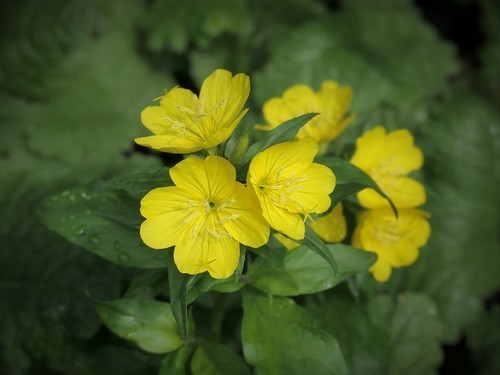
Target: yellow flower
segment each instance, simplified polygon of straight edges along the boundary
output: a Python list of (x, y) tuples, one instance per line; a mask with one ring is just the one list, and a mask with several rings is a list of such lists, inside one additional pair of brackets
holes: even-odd
[(301, 214), (306, 216), (311, 213), (323, 213), (330, 207), (331, 201), (329, 195), (333, 190), (335, 185), (335, 176), (329, 168), (312, 162), (318, 151), (318, 144), (313, 138), (303, 138), (302, 140), (277, 144), (256, 155), (250, 163), (247, 181), (252, 188), (260, 203), (265, 218), (271, 227), (293, 239), (299, 240), (304, 238), (305, 228)]
[[(386, 128), (379, 126), (363, 134), (356, 142), (356, 150), (350, 162), (366, 172), (378, 185), (381, 189), (393, 202), (397, 208), (415, 207), (425, 203), (426, 197), (425, 190), (421, 183), (412, 178), (406, 177), (406, 175), (421, 168), (423, 163), (423, 155), (420, 149), (414, 145), (413, 137), (409, 131), (405, 129), (396, 130), (386, 134)], [(366, 189), (358, 193), (358, 198), (362, 206), (369, 208), (388, 206), (388, 202), (375, 191), (371, 189)]]
[(360, 217), (352, 239), (353, 246), (363, 249), (367, 251), (374, 252), (378, 255), (378, 260), (370, 269), (370, 271), (378, 282), (384, 282), (388, 280), (391, 274), (393, 268), (397, 268), (409, 265), (415, 262), (418, 257), (420, 247), (424, 246), (427, 242), (431, 232), (429, 223), (427, 219), (429, 215), (423, 211), (410, 208), (398, 210), (398, 218), (396, 218), (391, 208), (387, 207), (383, 207), (372, 210), (365, 211)]
[(180, 154), (192, 153), (204, 149), (210, 149), (227, 140), (233, 131), (247, 111), (242, 109), (249, 95), (250, 89), (249, 77), (241, 73), (234, 76), (226, 70), (218, 69), (203, 82), (199, 97), (189, 90), (178, 87), (174, 88), (161, 97), (160, 106), (148, 106), (141, 114), (141, 118), (143, 125), (155, 134), (151, 136), (136, 138), (135, 142), (141, 145), (165, 152)]
[(320, 143), (328, 142), (333, 140), (339, 136), (355, 117), (354, 115), (346, 116), (352, 102), (352, 89), (349, 87), (340, 87), (338, 83), (334, 81), (325, 81), (322, 85), (320, 91), (316, 93), (309, 87), (305, 85), (296, 85), (286, 90), (281, 98), (272, 98), (265, 103), (263, 109), (264, 116), (269, 125), (256, 127), (265, 130), (272, 130), (284, 122), (298, 116), (308, 113), (314, 112), (319, 114), (299, 130), (297, 138), (311, 137), (315, 139)]
[(170, 169), (170, 175), (176, 186), (158, 188), (149, 192), (141, 201), (141, 213), (146, 219), (141, 225), (140, 234), (143, 241), (149, 246), (155, 249), (161, 249), (174, 246), (174, 261), (181, 273), (195, 274), (208, 271), (213, 278), (226, 278), (233, 274), (238, 264), (240, 249), (239, 243), (252, 247), (259, 247), (267, 242), (270, 230), (261, 215), (258, 203), (248, 189), (236, 180), (235, 168), (226, 160), (217, 156), (209, 156), (204, 160), (194, 157), (187, 158)]
[(347, 224), (346, 219), (343, 213), (343, 206), (340, 201), (331, 212), (327, 215), (323, 217), (319, 218), (314, 222), (309, 225), (313, 230), (320, 238), (326, 242), (331, 243), (338, 243), (342, 241), (345, 237), (347, 232)]
[[(347, 223), (344, 215), (343, 214), (343, 208), (342, 203), (339, 202), (333, 210), (327, 215), (316, 220), (316, 221), (309, 224), (315, 233), (323, 240), (328, 243), (339, 243), (345, 238), (347, 230)], [(274, 236), (287, 250), (292, 250), (300, 246), (300, 244), (279, 233), (275, 233)]]

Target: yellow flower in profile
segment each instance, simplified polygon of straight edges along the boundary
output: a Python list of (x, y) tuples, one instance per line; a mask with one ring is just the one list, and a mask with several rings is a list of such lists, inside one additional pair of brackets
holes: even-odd
[(192, 153), (200, 150), (213, 148), (228, 139), (247, 111), (242, 109), (249, 95), (250, 89), (249, 77), (242, 73), (233, 76), (229, 71), (217, 69), (203, 82), (199, 97), (189, 90), (178, 87), (174, 88), (161, 97), (160, 106), (148, 106), (141, 114), (142, 123), (155, 135), (144, 137), (136, 138), (135, 142), (141, 145), (165, 152), (180, 154)]
[[(315, 233), (324, 241), (328, 243), (339, 243), (345, 238), (347, 231), (347, 224), (345, 216), (343, 214), (343, 207), (340, 201), (330, 213), (317, 219), (316, 221), (309, 224)], [(300, 244), (279, 233), (275, 233), (274, 236), (287, 250), (292, 250), (300, 246)]]
[(312, 162), (318, 151), (318, 144), (313, 138), (304, 138), (298, 141), (281, 143), (273, 146), (257, 154), (250, 163), (247, 181), (252, 188), (260, 203), (264, 217), (271, 227), (293, 239), (300, 240), (304, 238), (305, 230), (303, 215), (307, 217), (310, 213), (323, 213), (330, 207), (331, 201), (329, 195), (333, 190), (335, 185), (335, 177), (332, 171), (325, 166)]
[(351, 87), (342, 87), (336, 82), (331, 80), (323, 82), (320, 91), (315, 93), (311, 88), (305, 85), (295, 85), (291, 87), (284, 92), (283, 97), (279, 97), (272, 98), (265, 103), (263, 108), (263, 112), (265, 119), (269, 125), (256, 126), (263, 130), (272, 130), (284, 122), (298, 116), (312, 112), (320, 113), (299, 130), (296, 138), (312, 137), (320, 143), (328, 142), (337, 138), (354, 119), (354, 115), (346, 115), (350, 107), (353, 95)]
[(181, 273), (195, 274), (208, 271), (213, 278), (227, 278), (233, 274), (238, 264), (240, 253), (239, 243), (252, 247), (259, 247), (267, 242), (270, 232), (269, 226), (262, 217), (258, 203), (248, 189), (236, 180), (235, 168), (226, 160), (217, 156), (209, 156), (204, 160), (194, 157), (187, 158), (170, 169), (170, 176), (176, 186), (157, 188), (149, 192), (141, 201), (141, 213), (146, 219), (140, 227), (141, 239), (151, 248), (162, 249), (174, 246), (174, 261)]
[[(423, 155), (420, 149), (414, 145), (413, 135), (406, 129), (395, 130), (387, 134), (385, 127), (378, 126), (363, 134), (356, 142), (356, 150), (350, 162), (366, 172), (378, 185), (381, 189), (393, 202), (397, 208), (416, 207), (425, 203), (426, 197), (425, 190), (422, 184), (416, 180), (405, 175), (421, 168), (423, 163)], [(389, 202), (372, 189), (366, 189), (357, 194), (359, 201), (365, 208), (372, 208), (388, 206)]]
[(425, 245), (430, 237), (431, 229), (427, 219), (429, 215), (423, 211), (411, 208), (399, 209), (397, 219), (390, 207), (384, 207), (366, 211), (361, 214), (354, 232), (352, 242), (353, 246), (378, 254), (378, 261), (369, 269), (378, 282), (386, 282), (391, 275), (392, 269), (410, 265), (418, 259), (419, 248)]

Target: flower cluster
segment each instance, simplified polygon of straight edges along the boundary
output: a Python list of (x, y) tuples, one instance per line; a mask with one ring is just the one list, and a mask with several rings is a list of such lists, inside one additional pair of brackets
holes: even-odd
[[(213, 278), (226, 278), (235, 272), (240, 254), (239, 243), (256, 248), (266, 244), (271, 228), (298, 240), (303, 239), (305, 231), (303, 218), (313, 213), (324, 213), (330, 206), (330, 195), (335, 185), (335, 177), (330, 168), (312, 162), (318, 150), (318, 142), (311, 138), (306, 137), (301, 140), (277, 144), (256, 154), (250, 162), (246, 184), (236, 181), (236, 168), (227, 160), (220, 156), (208, 156), (204, 159), (197, 155), (191, 155), (170, 169), (170, 176), (175, 186), (154, 189), (141, 200), (141, 213), (146, 219), (140, 227), (141, 238), (150, 248), (161, 249), (174, 246), (174, 261), (181, 273), (195, 274), (208, 271)], [(176, 87), (161, 98), (160, 106), (146, 108), (142, 115), (143, 124), (156, 135), (136, 139), (137, 143), (162, 151), (185, 154), (212, 148), (227, 140), (245, 113), (242, 109), (249, 93), (249, 78), (242, 73), (233, 77), (231, 73), (223, 70), (217, 70), (203, 82), (199, 98), (190, 91)]]
[[(137, 138), (136, 143), (164, 152), (184, 154), (186, 158), (168, 170), (174, 185), (153, 189), (141, 200), (141, 214), (146, 218), (140, 229), (141, 238), (150, 248), (163, 249), (174, 247), (174, 262), (181, 273), (196, 274), (208, 271), (213, 278), (226, 278), (233, 274), (239, 262), (240, 244), (258, 249), (267, 243), (271, 232), (289, 250), (294, 249), (305, 236), (307, 224), (326, 243), (343, 242), (349, 230), (341, 201), (331, 208), (331, 196), (336, 184), (336, 177), (331, 169), (313, 161), (318, 153), (325, 152), (329, 143), (340, 135), (356, 116), (349, 112), (352, 99), (352, 90), (333, 81), (325, 81), (317, 93), (306, 85), (296, 85), (285, 91), (283, 96), (270, 99), (263, 107), (263, 115), (268, 124), (255, 127), (269, 132), (285, 122), (306, 113), (317, 112), (317, 116), (299, 129), (294, 140), (273, 141), (270, 146), (250, 154), (248, 139), (235, 141), (238, 157), (223, 158), (225, 144), (247, 111), (244, 107), (250, 91), (249, 77), (241, 73), (234, 76), (228, 71), (218, 69), (203, 82), (199, 96), (186, 89), (175, 87), (160, 98), (160, 105), (148, 107), (142, 112), (142, 122), (154, 135)], [(368, 174), (398, 209), (397, 218), (385, 197), (370, 188), (358, 192), (359, 203), (368, 210), (359, 215), (352, 239), (353, 246), (378, 254), (378, 259), (370, 270), (378, 281), (387, 281), (393, 268), (412, 264), (418, 256), (418, 249), (426, 243), (430, 234), (428, 214), (415, 208), (425, 202), (425, 191), (420, 182), (406, 175), (422, 167), (423, 154), (413, 143), (413, 137), (406, 129), (389, 132), (379, 126), (367, 132), (357, 140), (355, 152), (350, 162)], [(240, 171), (248, 171), (244, 177)]]
[(366, 250), (375, 252), (378, 256), (378, 260), (370, 269), (376, 280), (383, 282), (389, 279), (392, 269), (409, 265), (415, 262), (418, 256), (418, 249), (426, 244), (430, 235), (430, 226), (427, 220), (429, 215), (425, 211), (414, 209), (424, 203), (426, 199), (425, 190), (422, 184), (416, 180), (406, 175), (421, 168), (423, 163), (423, 156), (421, 150), (414, 145), (414, 141), (410, 131), (403, 129), (393, 131), (389, 133), (381, 126), (377, 126), (357, 139), (355, 152), (351, 159), (351, 163), (357, 166), (368, 174), (391, 200), (396, 207), (398, 212), (397, 218), (389, 206), (389, 201), (372, 189), (366, 189), (358, 193), (358, 199), (361, 205), (371, 210), (361, 213), (352, 240), (353, 245)]

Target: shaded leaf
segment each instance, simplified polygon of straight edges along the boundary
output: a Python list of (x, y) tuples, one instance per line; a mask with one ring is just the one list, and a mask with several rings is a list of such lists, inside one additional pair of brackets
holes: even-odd
[(193, 375), (250, 375), (250, 371), (243, 359), (227, 347), (218, 343), (212, 342), (206, 342), (197, 348), (192, 359), (191, 368)]
[(333, 273), (330, 265), (320, 256), (304, 246), (294, 249), (287, 254), (282, 268), (261, 257), (255, 261), (249, 271), (251, 283), (258, 287), (262, 286), (264, 290), (280, 296), (291, 296), (316, 293), (333, 287), (342, 281), (360, 272), (366, 272), (376, 259), (376, 254), (356, 249), (350, 246), (339, 244), (334, 245), (327, 245), (328, 250), (338, 262), (338, 271)]
[(255, 367), (257, 374), (329, 374), (341, 375), (348, 373), (337, 342), (332, 336), (322, 329), (316, 321), (302, 308), (294, 303), (291, 299), (280, 297), (267, 298), (266, 295), (245, 289), (243, 305), (244, 312), (242, 332), (243, 348), (246, 360)]
[(171, 352), (181, 346), (184, 342), (178, 334), (176, 325), (170, 304), (153, 300), (119, 299), (105, 302), (101, 301), (96, 301), (96, 308), (102, 321), (109, 329), (122, 338), (134, 342), (145, 351), (158, 354)]

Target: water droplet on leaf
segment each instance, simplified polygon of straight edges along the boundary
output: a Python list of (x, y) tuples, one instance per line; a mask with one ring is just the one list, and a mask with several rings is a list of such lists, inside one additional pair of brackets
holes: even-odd
[(84, 225), (80, 225), (74, 230), (73, 234), (77, 236), (81, 236), (85, 234), (86, 228), (86, 226)]
[(98, 237), (99, 236), (93, 235), (89, 237), (89, 243), (95, 245), (97, 245), (100, 241)]
[(130, 257), (127, 253), (123, 252), (120, 252), (118, 255), (117, 259), (120, 264), (123, 265), (128, 265), (130, 262)]

